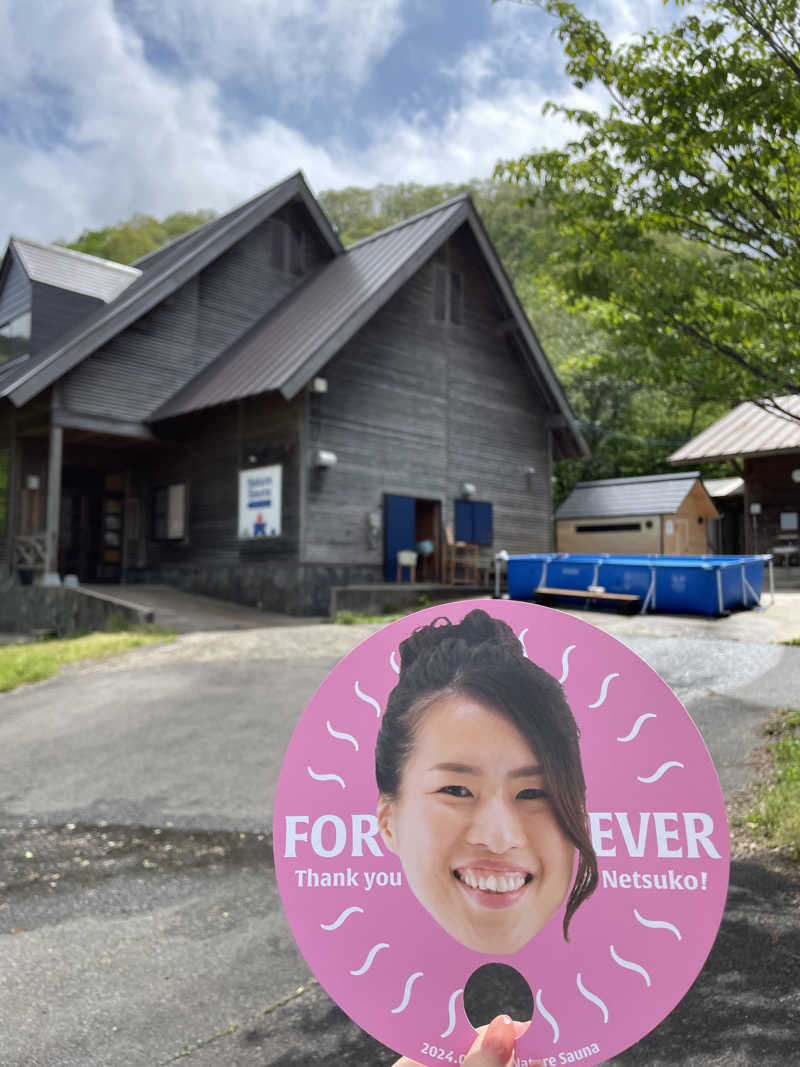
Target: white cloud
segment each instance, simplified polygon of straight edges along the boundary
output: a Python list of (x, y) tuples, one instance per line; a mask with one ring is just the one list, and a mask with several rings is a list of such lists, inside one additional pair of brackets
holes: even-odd
[[(223, 212), (301, 167), (315, 189), (398, 181), (443, 182), (488, 176), (497, 159), (517, 156), (533, 148), (562, 144), (569, 133), (562, 117), (541, 115), (543, 101), (553, 95), (552, 60), (558, 46), (537, 26), (509, 19), (510, 3), (491, 9), (501, 13), (489, 38), (468, 51), (449, 71), (458, 89), (446, 110), (384, 115), (374, 121), (361, 151), (331, 133), (323, 144), (311, 140), (301, 126), (279, 121), (266, 101), (249, 124), (229, 118), (221, 85), (226, 71), (252, 62), (253, 55), (269, 55), (287, 71), (308, 71), (306, 49), (314, 58), (321, 85), (330, 70), (337, 85), (350, 84), (350, 99), (399, 32), (401, 11), (409, 18), (414, 5), (397, 0), (293, 0), (291, 19), (283, 19), (277, 0), (242, 0), (226, 6), (206, 0), (178, 0), (173, 4), (154, 4), (163, 41), (185, 51), (188, 60), (167, 73), (150, 63), (134, 17), (144, 18), (143, 1), (122, 21), (110, 0), (65, 0), (47, 5), (0, 0), (0, 67), (3, 71), (3, 100), (9, 119), (0, 132), (0, 241), (10, 232), (46, 240), (75, 237), (83, 228), (97, 228), (141, 211), (161, 217), (175, 210), (210, 207)], [(592, 103), (590, 96), (572, 93), (570, 103)], [(515, 6), (515, 16), (537, 14)], [(181, 31), (191, 14), (194, 30)], [(419, 99), (426, 100), (425, 85), (420, 86)], [(185, 72), (190, 58), (196, 72)]]
[(403, 29), (402, 0), (284, 0), (238, 0), (227, 5), (216, 0), (129, 0), (125, 10), (135, 26), (146, 26), (151, 36), (171, 49), (184, 69), (194, 74), (200, 72), (218, 82), (229, 80), (250, 86), (269, 85), (277, 88), (283, 99), (310, 104), (364, 84), (374, 66), (398, 38)]

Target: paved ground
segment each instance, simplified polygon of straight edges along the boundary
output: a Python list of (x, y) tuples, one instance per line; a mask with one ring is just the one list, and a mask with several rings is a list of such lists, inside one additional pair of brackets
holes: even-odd
[[(332, 665), (373, 627), (298, 626), (184, 635), (171, 645), (138, 650), (109, 663), (72, 667), (57, 678), (0, 697), (0, 949), (0, 1063), (13, 1067), (155, 1066), (182, 1060), (193, 1066), (387, 1065), (395, 1057), (348, 1022), (313, 981), (296, 950), (279, 906), (270, 862), (268, 813), (283, 748), (308, 698)], [(720, 936), (700, 980), (672, 1017), (617, 1065), (768, 1066), (795, 1063), (800, 1005), (800, 894), (797, 874), (745, 857), (733, 864), (731, 896)], [(750, 761), (770, 705), (800, 701), (800, 650), (770, 643), (800, 635), (800, 595), (783, 594), (773, 610), (711, 621), (663, 616), (636, 619), (590, 614), (656, 666), (688, 706), (711, 748), (729, 797), (754, 774)]]
[(216, 598), (187, 593), (165, 585), (148, 584), (115, 585), (104, 584), (82, 586), (88, 590), (101, 596), (110, 596), (139, 608), (153, 612), (155, 624), (183, 633), (203, 631), (209, 632), (307, 624), (310, 620), (273, 612), (264, 612), (249, 606)]

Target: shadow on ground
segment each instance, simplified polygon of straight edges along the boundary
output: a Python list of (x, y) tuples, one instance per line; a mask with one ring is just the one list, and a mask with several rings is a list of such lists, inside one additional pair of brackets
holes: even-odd
[[(800, 877), (788, 869), (784, 873), (753, 862), (733, 862), (728, 902), (720, 933), (702, 974), (679, 1006), (663, 1024), (626, 1053), (608, 1062), (618, 1067), (709, 1067), (713, 1065), (779, 1067), (798, 1062), (798, 1019), (800, 1015)], [(393, 1063), (397, 1055), (360, 1032), (317, 986), (240, 1038), (242, 1044), (262, 1046), (264, 1067), (294, 1067), (298, 1064), (343, 1067), (379, 1067)], [(238, 1062), (234, 1050), (230, 1063)]]

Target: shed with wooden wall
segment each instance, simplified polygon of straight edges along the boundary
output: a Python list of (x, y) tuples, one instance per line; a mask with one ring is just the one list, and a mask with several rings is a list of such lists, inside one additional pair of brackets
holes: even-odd
[(704, 487), (698, 471), (686, 473), (602, 480), (578, 483), (556, 512), (556, 548), (558, 552), (579, 553), (702, 555), (711, 553), (709, 523), (719, 518), (719, 514)]

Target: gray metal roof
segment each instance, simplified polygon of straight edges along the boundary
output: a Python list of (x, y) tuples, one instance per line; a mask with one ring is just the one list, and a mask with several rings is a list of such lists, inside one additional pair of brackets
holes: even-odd
[(461, 225), (469, 224), (523, 340), (523, 349), (530, 366), (550, 397), (554, 409), (561, 416), (564, 430), (570, 441), (569, 455), (588, 454), (564, 394), (526, 318), (468, 195), (458, 197), (350, 246), (344, 254), (328, 264), (200, 374), (152, 415), (154, 421), (264, 392), (279, 389), (285, 397), (292, 398)]
[(738, 476), (720, 478), (703, 478), (703, 484), (710, 497), (714, 499), (727, 498), (743, 494), (744, 488), (744, 479)]
[[(669, 457), (669, 462), (676, 464), (800, 449), (800, 394), (776, 398), (775, 403), (778, 407), (774, 413), (750, 401), (743, 402), (682, 446)], [(782, 415), (778, 409), (782, 409), (790, 416)]]
[(141, 270), (57, 246), (39, 243), (13, 236), (10, 243), (16, 252), (23, 268), (31, 280), (99, 299), (106, 303), (112, 301), (141, 275)]
[(555, 519), (586, 518), (598, 518), (655, 514), (673, 514), (678, 510), (693, 486), (699, 480), (699, 472), (695, 472), (603, 480), (578, 483), (570, 495), (555, 512)]
[(297, 173), (224, 216), (208, 223), (140, 262), (142, 269), (139, 277), (106, 306), (90, 314), (65, 336), (32, 359), (13, 378), (6, 376), (0, 387), (0, 397), (8, 396), (18, 407), (32, 399), (88, 356), (175, 291), (254, 228), (291, 200), (300, 199), (320, 225), (320, 232), (335, 255), (341, 253), (342, 246), (307, 185), (301, 173)]

